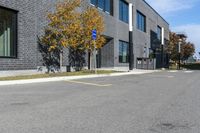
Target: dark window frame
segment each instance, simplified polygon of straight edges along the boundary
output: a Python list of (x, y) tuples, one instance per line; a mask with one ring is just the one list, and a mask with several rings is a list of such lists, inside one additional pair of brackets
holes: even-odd
[[(129, 63), (129, 43), (125, 41), (119, 40), (119, 63), (124, 63)], [(124, 49), (124, 45), (127, 45), (126, 53), (127, 53), (126, 57), (126, 61), (124, 62), (123, 62), (123, 58), (121, 61), (121, 59), (120, 55), (121, 57), (120, 53), (122, 52), (123, 53)], [(120, 46), (122, 43), (122, 51), (120, 51)], [(122, 54), (122, 59), (123, 57), (123, 56)]]
[(0, 60), (1, 58), (4, 59), (2, 58), (9, 59), (17, 59), (18, 57), (18, 13), (19, 11), (9, 8), (2, 6), (0, 6), (0, 10), (1, 9), (13, 12), (15, 15), (15, 27), (14, 31), (15, 29), (14, 42), (14, 47), (13, 45), (14, 55), (12, 56), (0, 56)]
[[(146, 32), (147, 30), (146, 25), (147, 27), (146, 22), (146, 17), (143, 13), (138, 10), (137, 11), (137, 16), (136, 14), (137, 20), (137, 29), (141, 31)], [(142, 20), (143, 20), (143, 21), (142, 22)]]
[(110, 11), (107, 11), (106, 6), (107, 1), (106, 3), (107, 0), (103, 0), (104, 4), (103, 5), (103, 10), (100, 6), (99, 8), (99, 0), (95, 0), (95, 3), (92, 3), (92, 0), (90, 0), (90, 4), (101, 10), (106, 13), (112, 16), (114, 15), (113, 10), (114, 12), (113, 6), (114, 8), (113, 3), (114, 5), (114, 0), (109, 0), (110, 2)]

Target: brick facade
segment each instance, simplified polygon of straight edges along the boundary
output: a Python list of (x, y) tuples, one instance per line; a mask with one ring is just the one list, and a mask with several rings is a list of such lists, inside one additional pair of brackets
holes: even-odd
[[(53, 11), (55, 7), (56, 0), (0, 0), (0, 6), (12, 9), (18, 11), (18, 38), (17, 55), (18, 55), (16, 59), (8, 58), (0, 58), (0, 70), (16, 70), (31, 69), (35, 69), (39, 66), (41, 66), (41, 57), (37, 47), (37, 37), (43, 34), (44, 27), (47, 23), (46, 18), (47, 11)], [(165, 38), (169, 40), (169, 27), (168, 23), (161, 18), (153, 9), (142, 0), (127, 0), (127, 2), (132, 2), (134, 10), (134, 32), (133, 34), (135, 59), (142, 56), (143, 52), (142, 48), (145, 46), (150, 47), (150, 30), (156, 31), (157, 24), (166, 28)], [(106, 30), (104, 35), (112, 39), (105, 46), (101, 51), (101, 67), (109, 67), (128, 66), (128, 64), (123, 64), (119, 63), (119, 39), (127, 42), (129, 41), (128, 28), (128, 24), (125, 23), (119, 20), (119, 0), (114, 0), (114, 11), (113, 16), (102, 12), (102, 14), (105, 18)], [(140, 10), (146, 15), (147, 25), (147, 32), (145, 33), (137, 30), (136, 25), (136, 10)], [(84, 8), (90, 5), (88, 0), (84, 0), (82, 7)], [(64, 61), (64, 65), (68, 65), (67, 53), (66, 49)]]

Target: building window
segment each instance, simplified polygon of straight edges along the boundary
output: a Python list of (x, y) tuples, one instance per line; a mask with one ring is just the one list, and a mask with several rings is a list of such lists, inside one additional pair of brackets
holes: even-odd
[(110, 14), (111, 14), (111, 0), (105, 0), (105, 11)]
[(90, 0), (90, 3), (95, 6), (99, 8), (107, 13), (111, 15), (113, 15), (113, 0)]
[(128, 3), (123, 0), (120, 0), (119, 3), (119, 19), (127, 23), (128, 23), (129, 19), (129, 7)]
[(93, 5), (96, 5), (97, 4), (97, 0), (92, 0), (89, 2)]
[(98, 7), (103, 10), (104, 8), (104, 0), (98, 0)]
[(160, 26), (157, 26), (157, 38), (160, 42), (162, 38), (162, 31)]
[(142, 12), (137, 11), (137, 29), (142, 30), (140, 31), (146, 32), (146, 16), (141, 13)]
[(16, 52), (17, 52), (16, 48), (17, 42), (16, 36), (17, 32), (17, 12), (0, 7), (0, 57), (16, 57)]
[(123, 41), (119, 41), (119, 62), (122, 63), (128, 63), (129, 61), (129, 43)]

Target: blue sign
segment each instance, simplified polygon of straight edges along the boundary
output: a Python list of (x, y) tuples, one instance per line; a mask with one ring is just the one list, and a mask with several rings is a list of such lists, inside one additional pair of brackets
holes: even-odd
[(93, 30), (92, 31), (92, 39), (95, 40), (97, 39), (97, 30), (95, 29)]

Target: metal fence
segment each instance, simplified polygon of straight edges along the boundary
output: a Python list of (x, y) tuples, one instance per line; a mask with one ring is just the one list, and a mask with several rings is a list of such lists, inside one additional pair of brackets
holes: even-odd
[(136, 68), (139, 69), (152, 70), (156, 69), (156, 59), (144, 58), (137, 58)]

